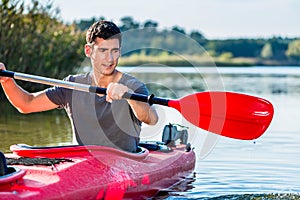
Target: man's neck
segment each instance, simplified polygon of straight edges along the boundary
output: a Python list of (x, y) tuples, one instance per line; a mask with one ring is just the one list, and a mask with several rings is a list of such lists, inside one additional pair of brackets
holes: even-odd
[(108, 75), (98, 74), (94, 72), (92, 74), (92, 84), (99, 87), (106, 88), (107, 88), (108, 84), (112, 82), (118, 82), (120, 79), (122, 75), (122, 73), (116, 70), (114, 70), (114, 72), (112, 74)]

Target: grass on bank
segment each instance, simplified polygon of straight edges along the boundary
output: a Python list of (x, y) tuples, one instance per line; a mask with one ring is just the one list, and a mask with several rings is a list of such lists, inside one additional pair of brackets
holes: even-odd
[(119, 65), (122, 66), (142, 66), (140, 65), (149, 66), (149, 65), (153, 66), (157, 65), (158, 66), (200, 66), (254, 66), (261, 65), (272, 66), (287, 65), (291, 65), (288, 63), (284, 63), (274, 60), (269, 59), (269, 60), (265, 59), (255, 58), (233, 57), (226, 53), (219, 56), (211, 56), (207, 54), (197, 55), (176, 55), (172, 54), (162, 53), (163, 54), (156, 55), (134, 54), (128, 56), (124, 56), (120, 58)]

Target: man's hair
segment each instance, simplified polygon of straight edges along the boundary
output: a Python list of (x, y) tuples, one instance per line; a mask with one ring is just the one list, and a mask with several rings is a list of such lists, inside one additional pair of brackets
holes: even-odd
[(105, 40), (110, 39), (115, 39), (113, 38), (119, 39), (120, 46), (121, 44), (122, 38), (121, 36), (121, 32), (117, 25), (112, 22), (103, 20), (100, 21), (96, 22), (90, 26), (86, 34), (86, 40), (87, 44), (92, 44), (96, 41), (94, 40), (98, 37), (101, 38)]

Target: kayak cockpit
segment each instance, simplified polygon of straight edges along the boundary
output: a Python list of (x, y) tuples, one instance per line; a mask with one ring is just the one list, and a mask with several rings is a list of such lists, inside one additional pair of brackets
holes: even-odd
[(3, 153), (1, 151), (0, 153), (0, 191), (10, 191), (10, 190), (13, 185), (18, 183), (22, 181), (22, 179), (26, 173), (25, 171), (18, 168), (14, 166), (7, 166), (6, 159)]
[(25, 144), (15, 144), (10, 146), (10, 150), (15, 154), (19, 156), (28, 157), (36, 157), (34, 156), (43, 157), (41, 156), (49, 157), (53, 157), (50, 155), (54, 155), (62, 157), (69, 156), (67, 157), (78, 156), (82, 156), (89, 155), (93, 152), (100, 151), (104, 152), (107, 151), (116, 153), (125, 156), (132, 158), (143, 158), (148, 155), (148, 151), (152, 151), (169, 152), (173, 149), (161, 142), (155, 141), (147, 141), (143, 142), (140, 142), (138, 148), (137, 152), (135, 153), (128, 152), (114, 148), (102, 146), (90, 145), (85, 146), (79, 145), (55, 146), (32, 146)]

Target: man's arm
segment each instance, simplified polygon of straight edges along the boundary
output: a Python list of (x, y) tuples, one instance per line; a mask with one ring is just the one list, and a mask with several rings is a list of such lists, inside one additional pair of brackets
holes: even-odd
[[(59, 106), (53, 103), (53, 102), (49, 100), (45, 92), (46, 91), (43, 91), (35, 93), (30, 93), (23, 89), (11, 78), (4, 77), (0, 77), (1, 84), (4, 91), (8, 99), (14, 107), (18, 109), (20, 113), (26, 113), (39, 112), (53, 109), (58, 107)], [(6, 70), (4, 64), (0, 63), (0, 69)]]
[(129, 104), (131, 107), (136, 117), (141, 121), (145, 123), (150, 125), (154, 125), (156, 124), (158, 120), (158, 116), (155, 109), (148, 104), (143, 102), (139, 102), (134, 100), (128, 100)]

